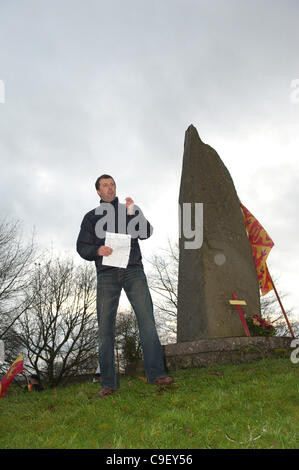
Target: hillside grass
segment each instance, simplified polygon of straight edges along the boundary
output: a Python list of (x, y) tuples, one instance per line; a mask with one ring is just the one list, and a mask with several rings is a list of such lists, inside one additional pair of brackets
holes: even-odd
[(297, 449), (299, 444), (299, 432), (298, 392), (299, 366), (288, 359), (264, 359), (247, 364), (235, 365), (216, 365), (206, 368), (194, 368), (172, 372), (176, 384), (169, 387), (161, 387), (147, 384), (141, 378), (121, 377), (119, 390), (106, 398), (98, 398), (99, 384), (90, 383), (76, 384), (40, 392), (27, 393), (16, 387), (11, 387), (5, 398), (0, 400), (0, 448), (5, 449), (253, 449)]

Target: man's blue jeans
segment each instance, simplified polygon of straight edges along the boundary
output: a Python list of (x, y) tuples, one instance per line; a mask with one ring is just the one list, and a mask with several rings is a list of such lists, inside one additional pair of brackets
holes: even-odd
[(166, 376), (165, 372), (163, 352), (157, 332), (154, 319), (152, 298), (148, 286), (146, 277), (142, 266), (130, 266), (125, 269), (121, 268), (110, 269), (99, 273), (97, 279), (97, 310), (99, 330), (99, 358), (102, 381), (102, 388), (109, 387), (115, 389), (119, 388), (119, 381), (118, 376), (115, 371), (114, 356), (115, 320), (122, 288), (123, 287), (136, 315), (138, 324), (141, 344), (143, 353), (144, 365), (146, 376), (149, 383), (153, 383), (157, 378)]

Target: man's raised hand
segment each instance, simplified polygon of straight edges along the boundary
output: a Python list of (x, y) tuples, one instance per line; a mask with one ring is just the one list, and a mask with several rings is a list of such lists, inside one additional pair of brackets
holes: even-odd
[(134, 202), (132, 199), (133, 198), (128, 197), (126, 199), (125, 197), (126, 203), (126, 208), (128, 212), (129, 215), (132, 215), (133, 214)]
[(113, 249), (107, 246), (104, 245), (102, 246), (97, 250), (97, 254), (100, 256), (108, 256), (112, 253)]

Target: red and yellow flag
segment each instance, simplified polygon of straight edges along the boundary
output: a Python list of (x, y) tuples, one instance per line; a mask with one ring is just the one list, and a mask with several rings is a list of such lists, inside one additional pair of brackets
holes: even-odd
[(267, 267), (266, 260), (271, 250), (274, 245), (274, 243), (265, 230), (258, 221), (248, 210), (242, 203), (241, 205), (244, 219), (255, 262), (259, 284), (261, 291), (262, 295), (266, 294), (273, 289), (271, 278)]
[(0, 385), (0, 398), (3, 398), (14, 377), (18, 374), (24, 370), (24, 366), (23, 357), (21, 353), (11, 366), (8, 371), (2, 379)]

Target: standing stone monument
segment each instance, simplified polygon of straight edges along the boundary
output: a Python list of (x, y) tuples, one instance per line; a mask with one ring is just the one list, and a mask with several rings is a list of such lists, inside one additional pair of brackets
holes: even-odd
[[(215, 150), (201, 140), (195, 127), (191, 125), (186, 131), (179, 200), (181, 213), (180, 220), (178, 300), (177, 335), (177, 343), (201, 339), (246, 336), (236, 307), (229, 304), (233, 291), (237, 294), (238, 299), (245, 300), (248, 304), (242, 308), (246, 315), (260, 314), (260, 303), (258, 279), (238, 197), (230, 174)], [(191, 203), (192, 227), (196, 226), (195, 203), (203, 203), (202, 243), (199, 248), (187, 247), (183, 224), (184, 220), (183, 203)]]

